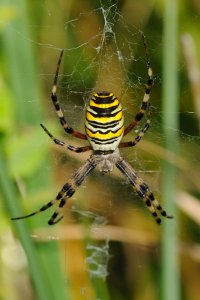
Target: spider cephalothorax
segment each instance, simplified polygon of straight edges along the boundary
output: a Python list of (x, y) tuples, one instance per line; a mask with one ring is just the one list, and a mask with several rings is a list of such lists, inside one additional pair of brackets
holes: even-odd
[[(61, 124), (66, 133), (70, 134), (77, 138), (89, 141), (89, 145), (84, 147), (75, 147), (64, 142), (54, 137), (42, 123), (41, 126), (51, 139), (58, 145), (75, 152), (79, 153), (92, 150), (92, 154), (80, 168), (74, 174), (63, 187), (56, 197), (51, 201), (44, 205), (37, 211), (25, 216), (13, 218), (13, 220), (26, 218), (34, 215), (47, 209), (58, 202), (57, 208), (48, 222), (51, 225), (55, 224), (62, 219), (60, 212), (68, 199), (72, 196), (83, 181), (96, 166), (102, 173), (112, 172), (114, 166), (116, 166), (128, 180), (133, 187), (136, 193), (142, 198), (158, 224), (160, 224), (161, 220), (160, 216), (171, 218), (161, 206), (145, 182), (137, 175), (133, 169), (121, 156), (119, 152), (119, 148), (130, 147), (135, 146), (141, 139), (150, 126), (150, 120), (149, 101), (151, 89), (153, 85), (153, 74), (150, 65), (146, 40), (143, 33), (142, 34), (147, 66), (147, 72), (148, 76), (146, 85), (145, 92), (139, 112), (135, 116), (133, 120), (128, 126), (124, 128), (124, 119), (120, 102), (114, 94), (106, 91), (94, 92), (86, 109), (85, 128), (85, 134), (78, 132), (69, 126), (64, 116), (57, 97), (57, 84), (60, 66), (64, 50), (61, 51), (60, 57), (58, 62), (52, 90), (51, 98)], [(126, 142), (121, 142), (122, 138), (132, 130), (140, 121), (144, 115), (147, 111), (147, 119), (144, 126), (133, 140)]]
[(100, 172), (105, 173), (107, 173), (112, 172), (115, 165), (120, 158), (120, 156), (118, 148), (111, 152), (108, 151), (108, 154), (107, 152), (101, 153), (95, 153), (90, 156), (90, 161), (93, 162), (91, 163), (96, 162), (98, 168)]

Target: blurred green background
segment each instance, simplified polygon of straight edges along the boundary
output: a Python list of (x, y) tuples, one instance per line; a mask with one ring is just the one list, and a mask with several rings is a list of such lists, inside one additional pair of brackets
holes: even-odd
[[(32, 299), (49, 300), (53, 299), (144, 300), (154, 299), (179, 300), (199, 300), (200, 264), (200, 237), (199, 170), (200, 90), (200, 2), (196, 0), (186, 1), (137, 0), (112, 1), (48, 0), (42, 1), (0, 0), (0, 182), (0, 299), (7, 300)], [(151, 94), (152, 114), (152, 127), (136, 148), (123, 150), (123, 156), (149, 185), (159, 200), (175, 218), (171, 220), (165, 220), (159, 228), (140, 199), (136, 196), (126, 180), (115, 170), (112, 175), (103, 176), (96, 170), (63, 208), (65, 217), (58, 225), (51, 227), (46, 224), (54, 208), (32, 218), (19, 221), (11, 221), (10, 217), (19, 216), (34, 211), (54, 198), (63, 185), (89, 154), (76, 154), (56, 147), (38, 125), (43, 122), (55, 136), (76, 146), (87, 143), (65, 135), (57, 119), (51, 102), (50, 95), (57, 62), (61, 48), (65, 49), (59, 80), (58, 95), (66, 117), (72, 127), (83, 131), (84, 113), (88, 98), (94, 89), (112, 91), (122, 101), (126, 123), (130, 122), (139, 108), (144, 92), (147, 75), (144, 52), (139, 30), (144, 32), (147, 38), (150, 58), (155, 77), (155, 83)], [(129, 134), (129, 139), (133, 138), (142, 124), (135, 131)]]

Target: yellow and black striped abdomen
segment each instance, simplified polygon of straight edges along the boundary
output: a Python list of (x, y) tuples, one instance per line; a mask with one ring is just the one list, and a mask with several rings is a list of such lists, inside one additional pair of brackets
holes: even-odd
[(112, 93), (104, 92), (100, 92), (98, 93), (94, 93), (90, 100), (86, 110), (86, 117), (85, 126), (86, 134), (91, 145), (94, 151), (113, 151), (117, 148), (122, 137), (124, 132), (124, 122), (121, 105), (118, 99)]

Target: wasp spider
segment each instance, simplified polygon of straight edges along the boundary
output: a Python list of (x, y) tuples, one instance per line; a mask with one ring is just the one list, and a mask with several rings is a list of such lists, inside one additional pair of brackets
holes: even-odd
[[(64, 51), (62, 49), (58, 62), (53, 85), (51, 97), (58, 118), (65, 132), (79, 139), (88, 140), (89, 145), (84, 147), (76, 147), (69, 145), (53, 136), (44, 125), (40, 125), (53, 142), (60, 146), (75, 152), (79, 153), (92, 150), (92, 154), (87, 160), (75, 173), (62, 188), (55, 198), (43, 206), (38, 210), (30, 214), (24, 216), (12, 218), (14, 220), (30, 217), (47, 209), (56, 203), (58, 204), (56, 210), (52, 215), (48, 222), (49, 226), (55, 224), (63, 218), (60, 213), (67, 200), (74, 194), (76, 190), (95, 167), (99, 167), (100, 171), (104, 173), (112, 171), (115, 165), (128, 180), (137, 194), (141, 197), (158, 224), (161, 224), (161, 216), (171, 218), (161, 206), (146, 183), (137, 175), (133, 169), (120, 155), (119, 148), (132, 147), (138, 143), (150, 127), (150, 121), (149, 102), (150, 94), (153, 84), (153, 75), (148, 54), (148, 50), (145, 35), (142, 33), (144, 47), (147, 66), (147, 72), (148, 76), (144, 95), (139, 112), (135, 116), (132, 122), (126, 127), (124, 127), (124, 119), (120, 102), (114, 94), (106, 91), (94, 92), (86, 109), (85, 126), (85, 134), (78, 132), (69, 126), (64, 116), (57, 97), (57, 84), (60, 66)], [(122, 138), (130, 132), (141, 120), (147, 111), (147, 120), (143, 128), (133, 140), (126, 142), (121, 142)]]

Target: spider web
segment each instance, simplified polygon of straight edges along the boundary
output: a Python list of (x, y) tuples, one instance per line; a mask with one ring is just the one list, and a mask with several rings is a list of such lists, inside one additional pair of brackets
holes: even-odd
[[(102, 27), (98, 29), (96, 34), (88, 39), (90, 40), (74, 47), (65, 49), (66, 71), (63, 76), (60, 85), (61, 102), (63, 97), (64, 107), (66, 112), (72, 109), (73, 111), (71, 123), (77, 127), (77, 120), (74, 120), (74, 115), (83, 115), (83, 102), (86, 106), (89, 98), (94, 90), (99, 91), (105, 90), (112, 91), (123, 101), (123, 99), (135, 99), (135, 91), (133, 88), (133, 80), (135, 73), (130, 68), (132, 63), (136, 59), (134, 55), (135, 45), (136, 47), (135, 36), (139, 33), (130, 29), (128, 25), (124, 21), (118, 10), (116, 5), (113, 4), (106, 9), (102, 6), (90, 12), (82, 13), (75, 19), (65, 22), (65, 29), (71, 39), (75, 39), (74, 34), (79, 35), (83, 29), (77, 29), (76, 24), (83, 21), (82, 19), (91, 20), (95, 15)], [(72, 67), (68, 63), (72, 56), (75, 60)], [(81, 102), (81, 106), (74, 104), (78, 97)]]
[[(60, 98), (67, 116), (70, 110), (69, 122), (77, 129), (77, 120), (81, 120), (78, 126), (82, 129), (84, 114), (83, 103), (85, 108), (89, 98), (94, 91), (105, 90), (114, 92), (123, 103), (127, 99), (137, 99), (138, 88), (134, 88), (139, 82), (143, 93), (144, 91), (143, 87), (146, 77), (146, 67), (144, 57), (135, 58), (135, 50), (138, 45), (138, 39), (140, 39), (139, 31), (126, 23), (116, 4), (108, 1), (105, 6), (100, 0), (98, 7), (91, 11), (81, 13), (74, 19), (65, 22), (65, 30), (72, 39), (80, 34), (83, 29), (77, 25), (82, 23), (84, 19), (88, 21), (94, 18), (97, 18), (101, 26), (93, 36), (89, 37), (88, 41), (66, 49), (65, 54), (66, 67), (60, 81)], [(109, 275), (108, 264), (110, 258), (109, 247), (109, 235), (105, 241), (98, 242), (90, 240), (86, 246), (86, 250), (87, 256), (85, 261), (90, 275), (93, 278), (105, 279)], [(95, 207), (93, 207), (93, 213), (85, 209), (81, 209), (80, 205), (76, 204), (75, 212), (82, 216), (90, 221), (90, 231), (93, 232), (97, 231), (109, 221), (106, 218), (96, 212)], [(138, 60), (143, 63), (145, 78), (138, 77), (130, 66)], [(68, 63), (73, 56), (77, 58), (71, 67)], [(127, 110), (131, 103), (124, 104), (124, 110)], [(130, 113), (129, 120), (134, 116)], [(123, 179), (123, 184), (127, 182)], [(114, 188), (115, 183), (112, 183)]]
[[(83, 11), (72, 11), (72, 15), (54, 28), (55, 24), (43, 27), (43, 42), (31, 41), (42, 47), (44, 52), (51, 51), (53, 60), (49, 67), (49, 73), (39, 74), (47, 85), (48, 93), (51, 89), (51, 83), (54, 76), (54, 68), (61, 48), (65, 49), (62, 69), (58, 86), (59, 100), (69, 125), (83, 132), (84, 111), (89, 98), (94, 90), (105, 90), (113, 92), (121, 101), (124, 109), (126, 124), (130, 122), (137, 111), (140, 105), (144, 92), (144, 86), (147, 76), (146, 65), (141, 37), (139, 33), (140, 28), (133, 26), (130, 19), (125, 19), (123, 10), (118, 3), (110, 1), (97, 1), (96, 7), (90, 8)], [(160, 165), (161, 159), (156, 155), (145, 155), (140, 150), (128, 149), (124, 152), (125, 159), (130, 162), (140, 176), (149, 178), (149, 172), (151, 176), (150, 183), (151, 189), (158, 194), (159, 190), (158, 182), (161, 174)], [(110, 258), (109, 238), (98, 244), (90, 240), (86, 245), (87, 255), (85, 262), (91, 277), (96, 277), (104, 279), (109, 275), (108, 264)], [(94, 210), (83, 208), (75, 201), (72, 211), (90, 221), (90, 230), (94, 231), (108, 223), (109, 214), (118, 203), (110, 204), (107, 212), (98, 214), (94, 204)], [(152, 115), (153, 123), (152, 128), (147, 137), (148, 141), (153, 140), (155, 144), (161, 145), (165, 137), (161, 132), (162, 112), (160, 108), (160, 99), (152, 99)], [(112, 179), (102, 178), (96, 173), (95, 178), (104, 184), (105, 189), (100, 189), (95, 192), (95, 197), (111, 199), (108, 193), (116, 188), (116, 173)], [(117, 182), (119, 195), (124, 188), (123, 196), (130, 203), (140, 201), (135, 198), (124, 178)], [(184, 127), (178, 132), (183, 146), (188, 142), (195, 143), (199, 141), (199, 137), (192, 132), (184, 132)], [(182, 121), (189, 119), (191, 115), (196, 113), (189, 107), (184, 107), (179, 114)], [(56, 14), (51, 7), (51, 2), (45, 0), (44, 4), (47, 8), (47, 18), (51, 19), (52, 15)], [(155, 90), (161, 88), (162, 80), (162, 74), (158, 70), (156, 77)], [(160, 49), (156, 50), (151, 46), (149, 50), (150, 57), (157, 54), (161, 57)], [(64, 38), (64, 43), (54, 37), (58, 34), (61, 27)], [(187, 146), (181, 148), (181, 154), (184, 158), (188, 157)], [(197, 155), (193, 156), (192, 166), (198, 163)], [(49, 114), (54, 118), (55, 114), (52, 106)], [(73, 154), (66, 153), (70, 160), (75, 158)], [(67, 137), (72, 144), (80, 143)], [(134, 132), (136, 134), (142, 126), (143, 122)], [(155, 42), (149, 35), (148, 42)], [(189, 93), (188, 88), (185, 92), (186, 98)], [(77, 161), (74, 161), (74, 168), (77, 168)], [(81, 189), (86, 189), (85, 182)], [(66, 178), (71, 177), (67, 171)], [(86, 187), (89, 189), (89, 179)], [(48, 33), (52, 28), (52, 35)], [(54, 164), (58, 164), (57, 157)], [(79, 197), (77, 193), (74, 199)], [(81, 158), (78, 164), (82, 163)]]
[[(126, 114), (127, 122), (132, 120), (134, 114), (138, 109), (144, 93), (144, 86), (147, 76), (147, 71), (144, 51), (141, 36), (138, 29), (126, 22), (117, 4), (110, 1), (103, 2), (99, 1), (97, 7), (92, 10), (81, 12), (63, 23), (65, 33), (68, 37), (66, 42), (67, 46), (63, 45), (60, 48), (64, 46), (65, 50), (63, 63), (64, 67), (61, 71), (60, 78), (58, 86), (59, 100), (69, 124), (74, 128), (83, 129), (84, 113), (87, 102), (93, 92), (102, 90), (111, 91), (121, 100)], [(87, 256), (85, 262), (91, 278), (99, 278), (105, 280), (109, 273), (108, 268), (108, 264), (110, 257), (109, 236), (104, 241), (98, 242), (91, 240), (87, 242), (86, 249)], [(100, 228), (109, 222), (105, 213), (100, 214), (93, 203), (93, 213), (85, 207), (81, 208), (80, 202), (75, 201), (73, 210), (81, 219), (84, 215), (84, 224), (88, 219), (91, 234), (97, 232)], [(90, 26), (91, 19), (97, 23), (95, 28), (86, 41), (83, 36), (84, 26)], [(134, 66), (132, 65), (136, 63), (141, 64), (143, 70), (136, 75)], [(109, 199), (108, 192), (104, 196), (102, 191), (98, 191), (94, 193), (98, 198), (105, 197)], [(116, 183), (112, 179), (108, 179), (112, 189), (114, 189)], [(141, 48), (142, 55), (136, 56), (135, 54), (137, 47)], [(138, 161), (136, 153), (134, 158), (131, 154), (131, 160)], [(80, 192), (77, 192), (74, 198), (78, 200)], [(128, 184), (124, 178), (121, 185)], [(82, 189), (87, 186), (84, 182)], [(55, 74), (51, 74), (52, 79)], [(54, 49), (58, 47), (51, 46)], [(73, 143), (76, 142), (73, 138)]]

